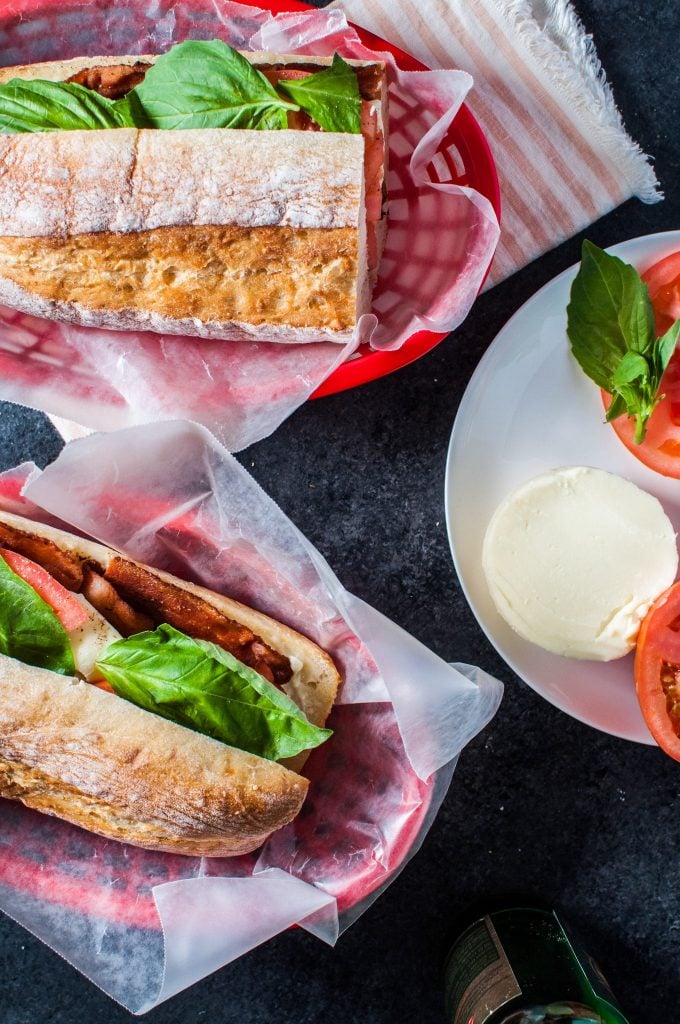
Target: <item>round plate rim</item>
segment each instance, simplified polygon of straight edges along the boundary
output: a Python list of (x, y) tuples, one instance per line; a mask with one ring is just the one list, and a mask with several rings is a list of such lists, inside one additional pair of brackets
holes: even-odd
[[(644, 738), (631, 735), (616, 729), (605, 729), (599, 724), (594, 722), (585, 714), (581, 715), (568, 708), (554, 695), (546, 693), (536, 682), (527, 678), (515, 659), (507, 651), (503, 642), (496, 637), (493, 629), (486, 621), (473, 596), (465, 576), (462, 572), (455, 545), (452, 506), (449, 496), (452, 489), (451, 481), (454, 474), (458, 443), (471, 403), (486, 369), (502, 345), (504, 335), (529, 306), (539, 299), (545, 291), (576, 273), (579, 263), (574, 263), (548, 281), (524, 302), (501, 327), (478, 363), (466, 387), (456, 412), (447, 451), (444, 485), (444, 504), (448, 541), (457, 579), (467, 603), (478, 625), (493, 648), (519, 679), (555, 707), (584, 724), (608, 735), (649, 746), (657, 746), (651, 734)], [(635, 237), (605, 247), (607, 252), (618, 255), (621, 250), (638, 243), (657, 244), (671, 243), (680, 249), (680, 228)]]

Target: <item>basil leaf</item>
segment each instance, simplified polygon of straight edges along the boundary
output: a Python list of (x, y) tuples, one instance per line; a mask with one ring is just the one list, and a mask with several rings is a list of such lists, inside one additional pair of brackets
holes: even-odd
[(633, 351), (629, 351), (624, 355), (617, 368), (612, 376), (612, 385), (617, 386), (623, 384), (630, 383), (640, 378), (647, 378), (650, 374), (650, 369), (647, 360), (640, 353)]
[(654, 363), (659, 379), (662, 376), (676, 349), (680, 335), (680, 320), (677, 320), (664, 335), (656, 339), (653, 354)]
[(654, 338), (653, 315), (647, 289), (634, 268), (611, 256), (586, 240), (583, 244), (581, 266), (572, 286), (569, 304), (567, 308), (568, 324), (567, 331), (574, 355), (589, 377), (602, 388), (609, 391), (611, 380), (622, 358), (628, 350), (644, 352), (650, 348)]
[(26, 664), (43, 668), (65, 675), (75, 675), (75, 666), (68, 634), (49, 605), (39, 596), (35, 590), (12, 570), (4, 559), (0, 557), (0, 653), (16, 659)]
[(219, 40), (208, 41), (186, 41), (174, 47), (157, 60), (134, 91), (150, 122), (156, 128), (234, 128), (259, 129), (285, 128), (287, 124), (287, 111), (300, 109), (296, 105), (280, 97), (264, 75), (239, 53)]
[(191, 638), (165, 623), (154, 630), (111, 643), (96, 666), (118, 695), (147, 710), (228, 744), (272, 760), (292, 757), (301, 751), (318, 746), (331, 735), (331, 731), (313, 726), (293, 701), (255, 671), (212, 643)]
[(279, 81), (279, 89), (287, 94), (326, 131), (359, 134), (361, 130), (361, 98), (356, 74), (351, 67), (336, 53), (331, 67), (299, 80)]
[(626, 413), (626, 404), (621, 395), (617, 394), (613, 398), (607, 410), (605, 417), (606, 421), (609, 422)]
[(134, 119), (130, 102), (112, 101), (85, 87), (74, 83), (13, 79), (0, 87), (0, 133), (6, 134), (66, 130), (132, 127), (137, 123)]
[(567, 312), (567, 331), (573, 354), (586, 374), (613, 398), (606, 417), (609, 422), (624, 413), (635, 418), (635, 439), (638, 444), (644, 440), (648, 419), (662, 398), (658, 393), (663, 373), (675, 349), (680, 321), (661, 339), (656, 339), (654, 315), (647, 287), (635, 269), (586, 240), (583, 244), (581, 265), (572, 286)]

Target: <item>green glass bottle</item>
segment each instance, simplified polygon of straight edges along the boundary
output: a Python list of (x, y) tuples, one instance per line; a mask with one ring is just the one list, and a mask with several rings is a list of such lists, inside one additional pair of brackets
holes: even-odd
[(554, 910), (538, 905), (517, 903), (475, 917), (454, 942), (445, 963), (445, 993), (448, 1024), (627, 1024), (600, 970)]

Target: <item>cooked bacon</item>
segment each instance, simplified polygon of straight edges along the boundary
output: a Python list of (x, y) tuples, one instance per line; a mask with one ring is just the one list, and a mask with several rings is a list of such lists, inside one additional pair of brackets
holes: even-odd
[(125, 637), (147, 630), (153, 629), (155, 624), (151, 618), (137, 611), (121, 598), (114, 588), (94, 567), (86, 564), (83, 568), (84, 580), (82, 590), (83, 595), (96, 610), (116, 629)]
[(105, 577), (123, 597), (145, 611), (157, 623), (165, 622), (194, 638), (211, 641), (263, 675), (270, 681), (280, 685), (291, 679), (292, 671), (288, 659), (274, 650), (248, 628), (230, 619), (203, 599), (181, 588), (162, 580), (151, 572), (120, 557), (115, 557), (106, 570)]
[(52, 541), (46, 538), (20, 530), (5, 524), (0, 524), (0, 545), (34, 561), (45, 569), (70, 591), (79, 592), (83, 582), (83, 572), (80, 560), (69, 552), (64, 550)]
[(107, 65), (88, 67), (69, 77), (66, 81), (84, 86), (109, 99), (118, 99), (124, 96), (143, 81), (146, 72), (151, 65), (141, 62), (137, 62), (133, 65)]
[(245, 662), (270, 682), (280, 687), (291, 679), (292, 672), (289, 659), (270, 648), (266, 643), (256, 636), (250, 647), (249, 654), (250, 661)]

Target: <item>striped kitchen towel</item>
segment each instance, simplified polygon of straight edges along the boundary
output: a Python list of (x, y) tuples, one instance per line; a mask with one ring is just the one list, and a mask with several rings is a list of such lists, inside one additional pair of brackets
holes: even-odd
[(328, 6), (339, 9), (353, 22), (399, 45), (431, 68), (459, 68), (471, 73), (475, 84), (468, 103), (487, 135), (497, 165), (502, 195), (502, 235), (486, 287), (493, 285), (633, 196), (650, 203), (662, 199), (650, 161), (626, 132), (592, 42), (568, 0), (336, 0)]

